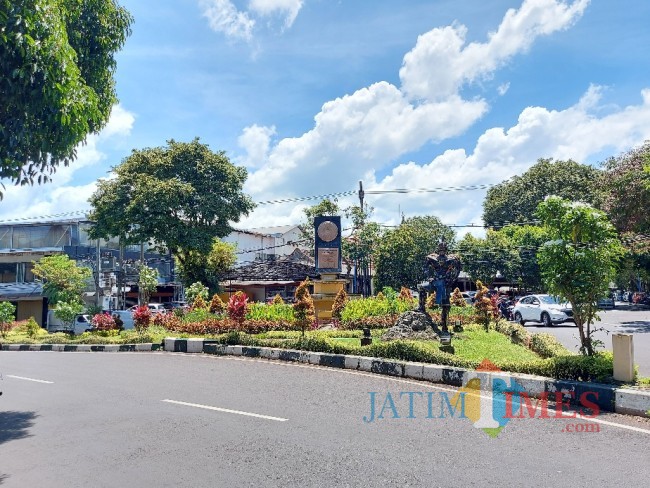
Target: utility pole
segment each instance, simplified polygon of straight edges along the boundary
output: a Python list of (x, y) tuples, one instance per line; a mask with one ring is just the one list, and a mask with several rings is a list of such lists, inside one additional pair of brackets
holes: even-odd
[(359, 180), (359, 187), (358, 194), (360, 203), (360, 207), (363, 212), (364, 204), (364, 195), (363, 184), (361, 180)]
[(117, 277), (117, 306), (118, 310), (123, 310), (124, 306), (122, 296), (122, 288), (124, 272), (124, 249), (123, 240), (120, 236), (119, 243), (119, 257)]
[(100, 280), (101, 266), (101, 248), (100, 244), (101, 242), (98, 237), (96, 247), (96, 257), (95, 255), (96, 261), (95, 265), (96, 267), (96, 283), (95, 300), (95, 304), (97, 307), (102, 306), (101, 296), (100, 291), (103, 290)]

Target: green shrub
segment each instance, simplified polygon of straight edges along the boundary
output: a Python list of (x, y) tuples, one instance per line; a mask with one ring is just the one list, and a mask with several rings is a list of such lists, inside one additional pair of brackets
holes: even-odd
[[(369, 317), (394, 316), (409, 310), (413, 310), (417, 305), (415, 300), (411, 299), (397, 299), (397, 294), (394, 292), (388, 295), (384, 294), (383, 298), (379, 296), (352, 300), (347, 302), (341, 313), (341, 321), (345, 324), (346, 328), (352, 328), (346, 324), (357, 323)], [(393, 298), (388, 298), (389, 295)]]
[(533, 334), (530, 341), (530, 348), (539, 355), (544, 358), (548, 358), (566, 355), (570, 355), (570, 353), (556, 337), (547, 333), (540, 333), (536, 334)]
[(264, 303), (254, 303), (249, 305), (246, 315), (246, 320), (257, 320), (279, 321), (291, 323), (295, 321), (294, 310), (291, 304), (279, 303), (266, 304)]
[(186, 323), (199, 322), (209, 319), (215, 318), (215, 315), (211, 313), (208, 308), (202, 307), (204, 308), (193, 308), (182, 316), (182, 321)]
[(16, 335), (25, 335), (31, 338), (36, 338), (48, 335), (47, 331), (40, 326), (38, 324), (31, 316), (28, 320), (17, 322), (15, 327), (13, 328), (12, 333)]

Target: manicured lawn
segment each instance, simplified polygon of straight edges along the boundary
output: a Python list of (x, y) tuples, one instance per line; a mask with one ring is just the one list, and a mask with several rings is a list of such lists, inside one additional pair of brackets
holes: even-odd
[[(470, 325), (465, 327), (464, 332), (455, 334), (452, 344), (455, 350), (455, 355), (461, 358), (476, 361), (487, 359), (493, 362), (504, 362), (508, 361), (523, 362), (541, 359), (536, 353), (522, 346), (513, 344), (507, 336), (492, 330), (487, 334), (481, 326)], [(331, 340), (348, 345), (360, 346), (359, 338), (331, 338)], [(422, 345), (435, 351), (439, 351), (440, 343), (433, 341), (421, 341)], [(381, 342), (378, 336), (374, 336), (373, 343)]]

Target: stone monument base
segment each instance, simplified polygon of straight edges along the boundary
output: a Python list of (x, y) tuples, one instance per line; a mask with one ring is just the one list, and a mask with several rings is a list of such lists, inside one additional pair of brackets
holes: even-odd
[(420, 311), (407, 311), (400, 315), (395, 325), (388, 330), (382, 337), (382, 340), (397, 340), (401, 339), (412, 340), (438, 340), (438, 327), (428, 314)]

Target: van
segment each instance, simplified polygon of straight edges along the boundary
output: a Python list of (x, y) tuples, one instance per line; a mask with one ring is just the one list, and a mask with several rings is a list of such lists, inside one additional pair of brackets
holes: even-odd
[(47, 319), (47, 331), (51, 333), (60, 332), (70, 333), (75, 335), (79, 335), (91, 329), (91, 319), (89, 315), (81, 314), (77, 315), (73, 325), (65, 324), (60, 318), (56, 317), (54, 310), (48, 310)]
[(113, 317), (118, 316), (122, 320), (123, 324), (123, 329), (126, 330), (134, 329), (134, 325), (133, 316), (132, 312), (128, 310), (114, 310), (109, 312)]

